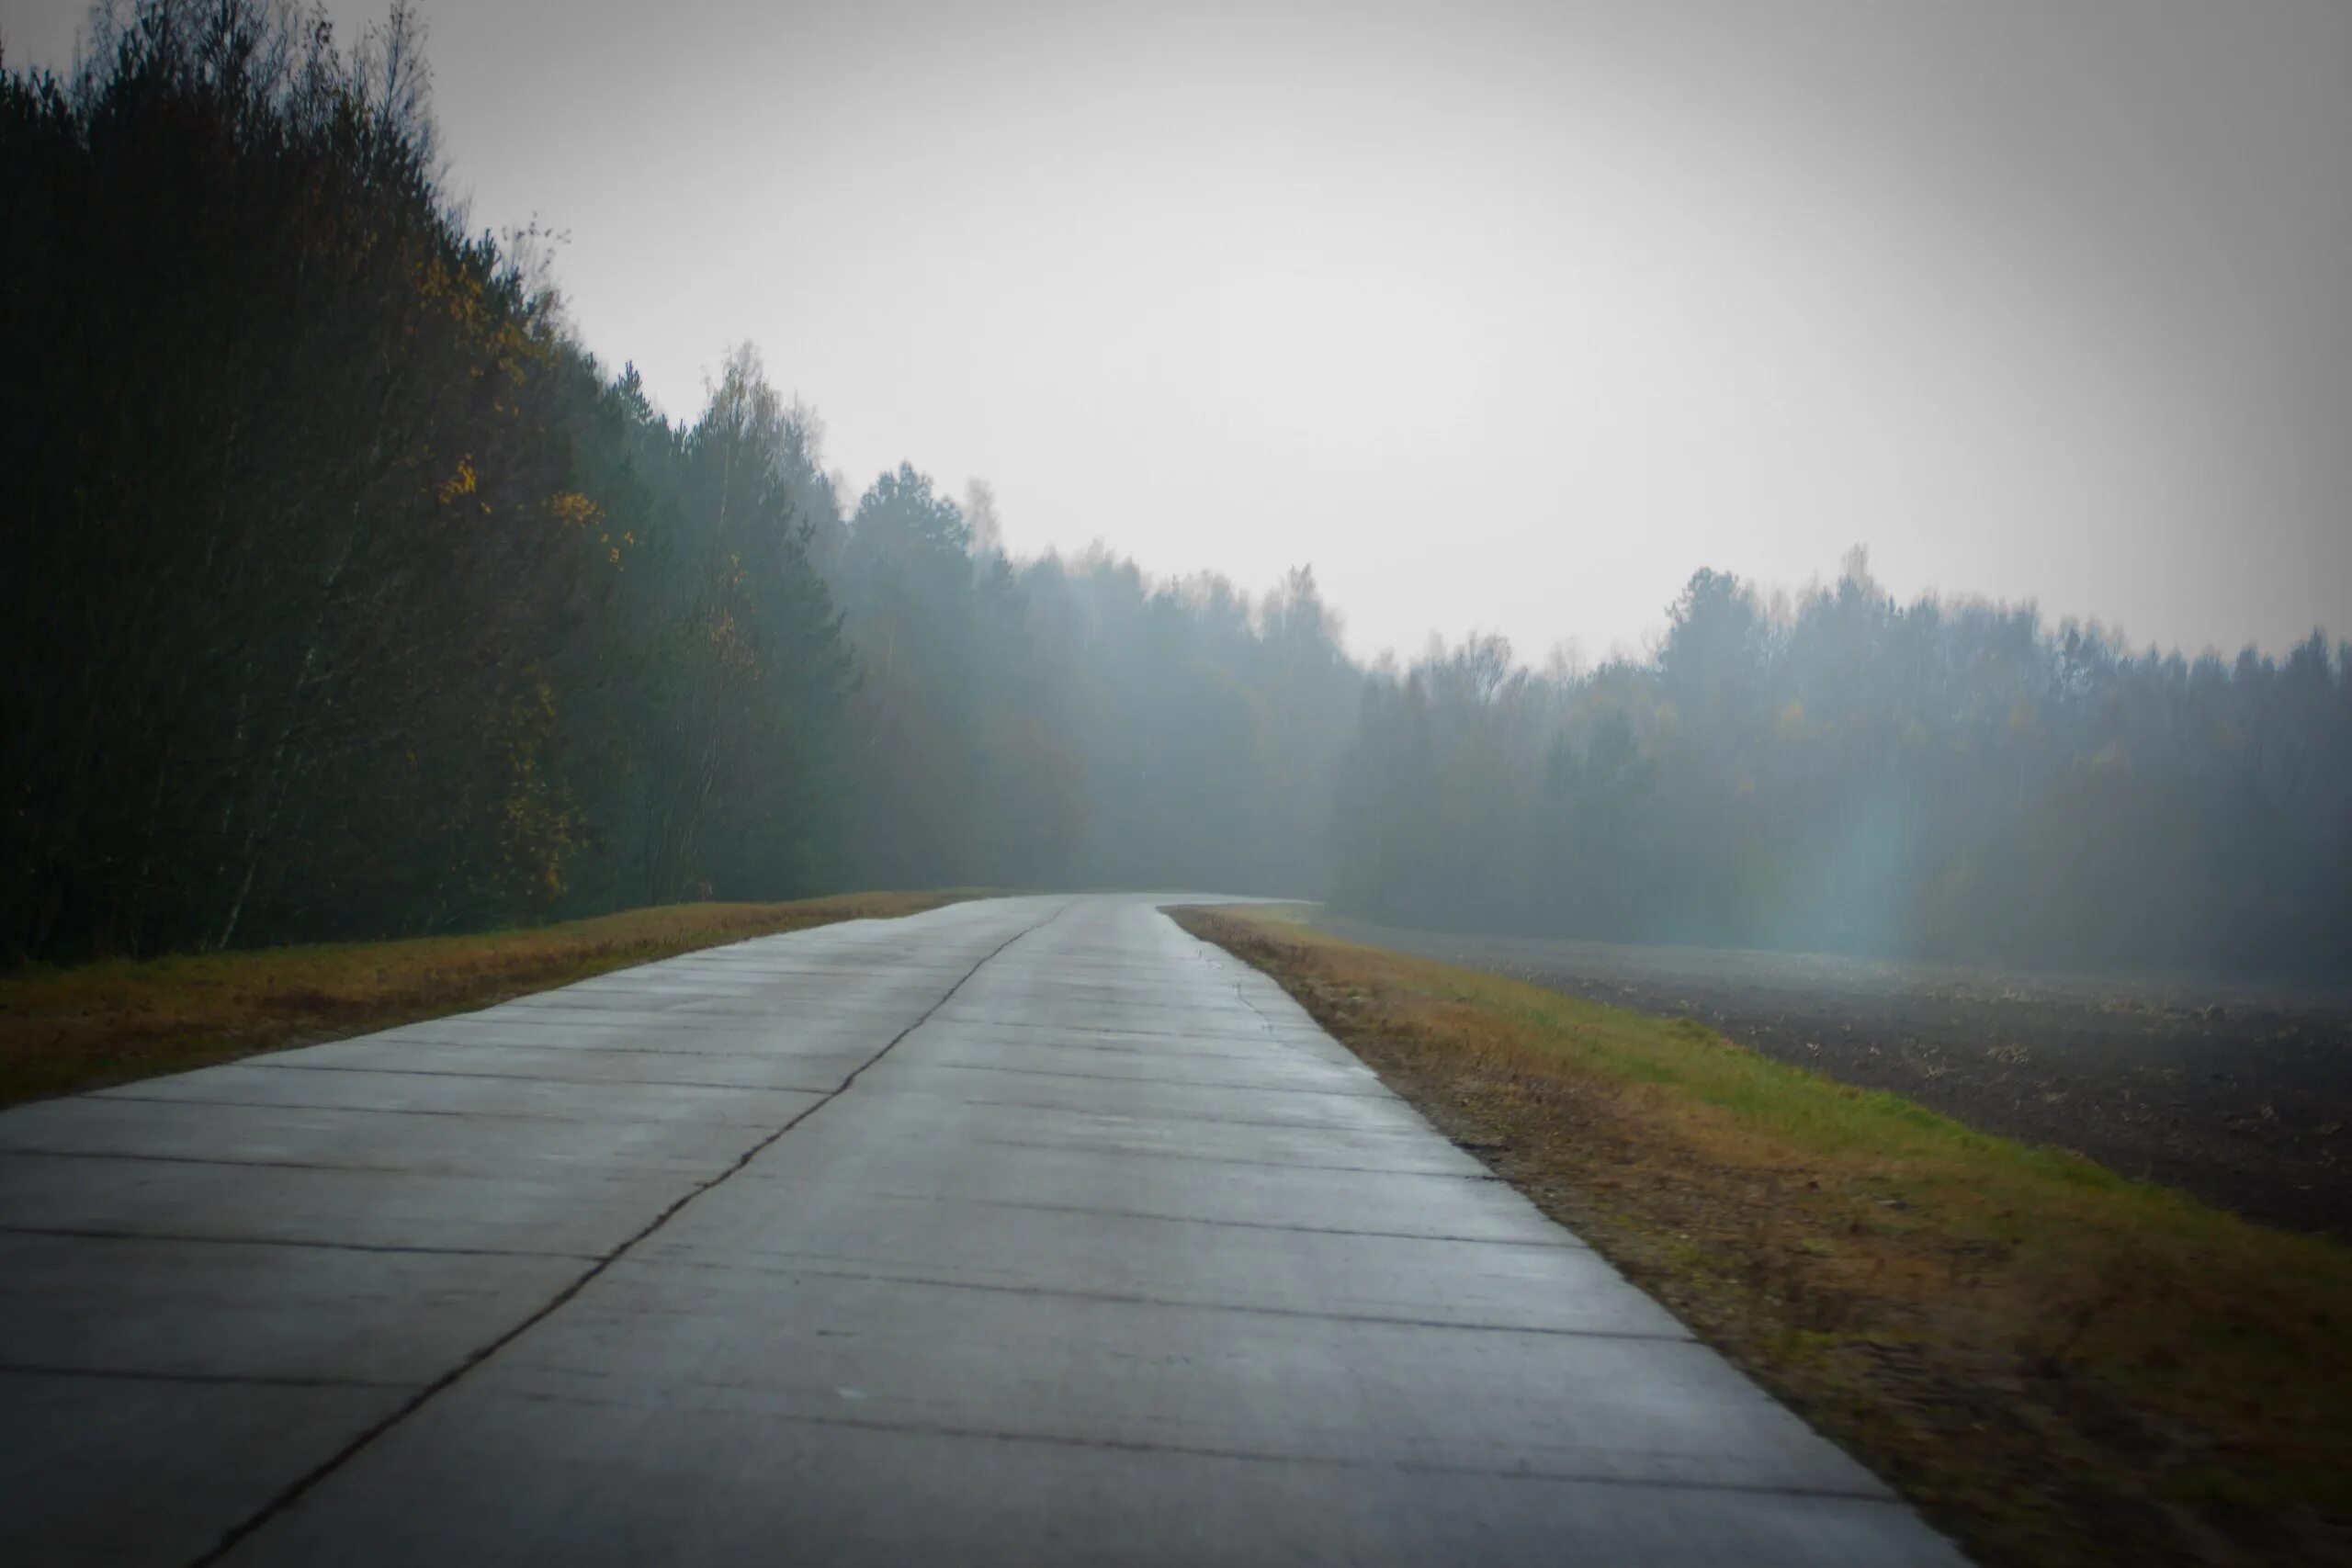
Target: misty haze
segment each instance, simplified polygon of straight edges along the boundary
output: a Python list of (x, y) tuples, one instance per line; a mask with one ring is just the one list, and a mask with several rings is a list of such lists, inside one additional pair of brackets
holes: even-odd
[(506, 0), (0, 0), (0, 1558), (14, 1562), (2352, 1562), (2352, 7), (2319, 3), (1081, 6)]

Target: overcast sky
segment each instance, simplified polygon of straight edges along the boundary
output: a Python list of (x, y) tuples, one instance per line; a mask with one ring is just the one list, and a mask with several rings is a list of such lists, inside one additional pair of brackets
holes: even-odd
[[(2023, 598), (2194, 651), (2352, 628), (2352, 2), (2033, 0), (1274, 6), (423, 0), (449, 172), (481, 228), (538, 220), (568, 235), (556, 272), (590, 347), (638, 366), (668, 412), (690, 416), (728, 344), (747, 338), (825, 420), (827, 460), (859, 485), (905, 457), (954, 491), (988, 479), (1016, 552), (1102, 542), (1164, 573), (1215, 567), (1253, 589), (1311, 562), (1364, 654), (1481, 628), (1506, 632), (1532, 660), (1571, 637), (1589, 657), (1643, 647), (1690, 571), (1704, 564), (1795, 588), (1864, 542), (1888, 587)], [(0, 0), (9, 61), (64, 65), (85, 17), (79, 0)], [(346, 33), (383, 8), (335, 0)]]

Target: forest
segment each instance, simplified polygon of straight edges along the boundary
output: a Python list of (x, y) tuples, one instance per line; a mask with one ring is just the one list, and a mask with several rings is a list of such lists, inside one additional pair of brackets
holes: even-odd
[(656, 408), (634, 373), (585, 351), (531, 234), (477, 234), (442, 186), (420, 39), (401, 11), (348, 48), (318, 18), (267, 0), (141, 0), (103, 27), (71, 75), (0, 66), (0, 961), (22, 963), (486, 928), (688, 899), (775, 899), (855, 886), (1163, 886), (1310, 897), (1392, 923), (1624, 940), (1846, 951), (2105, 969), (2352, 974), (2352, 650), (2316, 633), (2285, 657), (2184, 658), (2009, 604), (1888, 595), (1857, 553), (1833, 585), (1782, 595), (1707, 569), (1691, 576), (1653, 654), (1537, 672), (1492, 637), (1365, 666), (1306, 568), (1255, 596), (1212, 574), (1164, 581), (1106, 551), (1015, 558), (985, 486), (951, 495), (910, 462), (850, 495), (827, 475), (817, 412), (782, 396), (753, 349), (733, 352), (690, 419)]

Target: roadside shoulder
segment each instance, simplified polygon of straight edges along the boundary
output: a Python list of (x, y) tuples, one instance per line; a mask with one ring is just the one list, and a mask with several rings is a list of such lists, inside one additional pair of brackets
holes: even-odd
[(2352, 1293), (2352, 1249), (2253, 1224), (2068, 1155), (1983, 1134), (1895, 1095), (1846, 1086), (1738, 1047), (1695, 1022), (1645, 1015), (1331, 938), (1281, 910), (1189, 908), (1170, 912), (1183, 928), (1267, 973), (1434, 1123), (1599, 1249), (1691, 1326), (1989, 1562), (2062, 1564), (2123, 1561), (2352, 1562), (2352, 1450), (2336, 1416), (2352, 1399), (2339, 1318)]

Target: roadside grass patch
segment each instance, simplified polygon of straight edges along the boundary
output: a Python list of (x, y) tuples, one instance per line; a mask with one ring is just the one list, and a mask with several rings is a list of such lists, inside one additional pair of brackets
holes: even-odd
[(0, 978), (0, 1105), (117, 1084), (465, 1010), (691, 950), (849, 919), (910, 915), (971, 896), (961, 892), (882, 892), (766, 904), (701, 903), (656, 907), (543, 927), (365, 943), (296, 946), (22, 970)]
[(2256, 1224), (2066, 1153), (1984, 1134), (1897, 1095), (1849, 1086), (1737, 1046), (1694, 1021), (1635, 1013), (1513, 981), (1345, 942), (1308, 926), (1295, 910), (1171, 910), (1182, 925), (1267, 972), (1429, 1117), (1676, 1311), (1690, 1325), (1889, 1480), (1988, 1564), (2352, 1562), (2352, 1248)]

